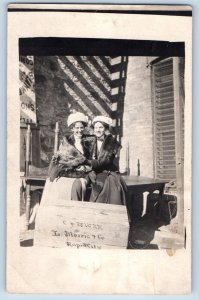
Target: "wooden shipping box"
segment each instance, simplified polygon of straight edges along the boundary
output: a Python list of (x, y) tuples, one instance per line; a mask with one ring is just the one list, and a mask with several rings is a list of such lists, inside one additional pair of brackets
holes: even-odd
[(53, 205), (40, 207), (37, 215), (34, 242), (34, 246), (55, 247), (67, 247), (79, 249), (93, 249), (122, 248), (126, 249), (127, 245), (129, 230), (129, 225), (126, 207), (124, 206), (108, 204), (73, 201), (69, 201), (62, 205)]

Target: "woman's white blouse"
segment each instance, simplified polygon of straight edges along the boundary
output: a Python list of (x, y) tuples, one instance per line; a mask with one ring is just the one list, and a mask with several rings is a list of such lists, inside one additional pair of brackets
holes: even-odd
[(75, 137), (75, 141), (74, 145), (83, 155), (84, 151), (81, 143), (81, 138), (79, 138)]
[(98, 140), (97, 141), (97, 148), (98, 154), (100, 152), (103, 142), (104, 141)]

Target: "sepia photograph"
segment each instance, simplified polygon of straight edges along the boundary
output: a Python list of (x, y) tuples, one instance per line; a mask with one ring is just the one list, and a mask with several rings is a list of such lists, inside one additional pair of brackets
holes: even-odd
[[(184, 104), (185, 100), (184, 91), (184, 43), (90, 39), (70, 39), (37, 38), (19, 40), (19, 53), (20, 137), (21, 206), (22, 225), (20, 239), (21, 246), (44, 245), (54, 247), (66, 247), (146, 249), (178, 249), (185, 246), (185, 230), (183, 220), (183, 190)], [(88, 56), (76, 54), (87, 52), (95, 54), (112, 53), (112, 56), (98, 55)], [(117, 52), (130, 54), (139, 53), (143, 56), (124, 55), (113, 55)], [(74, 51), (74, 55), (63, 55)]]
[[(12, 170), (8, 183), (8, 190), (17, 195), (18, 202), (13, 203), (9, 195), (7, 208), (8, 218), (8, 235), (7, 239), (8, 255), (7, 266), (8, 290), (13, 292), (70, 293), (116, 293), (155, 294), (186, 293), (190, 292), (191, 226), (191, 63), (191, 7), (150, 6), (99, 6), (98, 13), (94, 5), (80, 6), (79, 11), (76, 5), (21, 5), (13, 4), (8, 7), (8, 133), (8, 170)], [(181, 264), (186, 276), (179, 275), (177, 287), (173, 282), (168, 288), (160, 279), (174, 268), (173, 276), (179, 273), (179, 261), (183, 261), (183, 256), (187, 263)], [(121, 271), (121, 281), (117, 288), (112, 283), (100, 284), (107, 276), (106, 271), (113, 265), (116, 273)], [(32, 283), (22, 283), (30, 268), (41, 274), (41, 282), (33, 276)], [(138, 271), (136, 288), (129, 283), (134, 266)], [(80, 288), (74, 283), (85, 271), (92, 280), (80, 281)], [(182, 23), (182, 29), (173, 34), (172, 26), (177, 20)], [(73, 22), (78, 19), (81, 33), (74, 29)], [(47, 26), (32, 26), (35, 18)], [(50, 269), (57, 270), (50, 277), (46, 276)], [(183, 28), (187, 23), (189, 27), (185, 35)], [(12, 256), (13, 245), (16, 245), (16, 254)], [(12, 139), (14, 129), (17, 133), (17, 139)], [(68, 285), (63, 285), (72, 272)], [(164, 30), (170, 20), (168, 33)], [(157, 267), (156, 257), (162, 262)], [(163, 24), (156, 33), (157, 24)], [(87, 21), (94, 29), (87, 28)], [(13, 265), (20, 273), (13, 272)], [(16, 31), (10, 34), (16, 23)], [(63, 25), (60, 30), (59, 17)], [(61, 270), (59, 281), (56, 276)], [(16, 185), (10, 182), (14, 177)], [(22, 22), (30, 26), (22, 26)]]

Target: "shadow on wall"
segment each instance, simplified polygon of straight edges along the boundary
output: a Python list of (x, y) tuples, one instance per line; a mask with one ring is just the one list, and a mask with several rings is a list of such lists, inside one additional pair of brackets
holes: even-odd
[(120, 142), (123, 134), (123, 119), (126, 79), (128, 60), (128, 56), (117, 56), (115, 57), (105, 56), (41, 56), (35, 58), (35, 86), (37, 109), (37, 117), (40, 128), (41, 144), (41, 149), (44, 160), (46, 154), (49, 160), (53, 147), (54, 129), (56, 121), (60, 123), (60, 128), (64, 135), (70, 133), (66, 123), (68, 115), (73, 111), (80, 111), (88, 115), (91, 119), (96, 115), (105, 115), (109, 116), (114, 120), (115, 126), (112, 132)]
[(127, 56), (122, 56), (118, 57), (111, 57), (111, 66), (110, 70), (111, 74), (111, 98), (113, 111), (111, 116), (114, 121), (115, 125), (113, 129), (113, 133), (117, 138), (120, 142), (123, 135), (123, 116), (124, 112), (125, 96), (126, 80), (127, 76), (128, 58)]

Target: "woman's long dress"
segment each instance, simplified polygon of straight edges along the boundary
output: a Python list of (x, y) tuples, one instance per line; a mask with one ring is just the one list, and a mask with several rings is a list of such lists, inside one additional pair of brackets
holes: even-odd
[[(74, 176), (73, 178), (67, 177), (56, 177), (54, 181), (50, 181), (49, 177), (46, 181), (41, 201), (40, 206), (55, 205), (64, 205), (65, 202), (71, 200), (71, 191), (73, 183), (74, 182), (76, 178)], [(71, 139), (75, 147), (80, 153), (84, 154), (85, 152), (84, 150), (80, 139), (75, 139), (73, 135)], [(84, 183), (84, 178), (80, 178), (80, 179), (83, 185)], [(60, 152), (62, 150), (61, 146), (60, 148)]]
[(56, 178), (52, 183), (48, 178), (45, 185), (41, 201), (41, 206), (54, 205), (64, 205), (65, 202), (71, 200), (71, 191), (73, 183), (75, 179), (76, 178), (60, 177), (58, 178)]
[(95, 154), (96, 158), (91, 161), (92, 168), (96, 174), (96, 178), (94, 182), (92, 182), (91, 202), (108, 203), (108, 204), (125, 205), (126, 203), (126, 196), (127, 190), (126, 185), (123, 179), (120, 175), (118, 171), (117, 155), (121, 147), (118, 141), (111, 135), (107, 135), (104, 139), (100, 146), (96, 142), (96, 147)]

